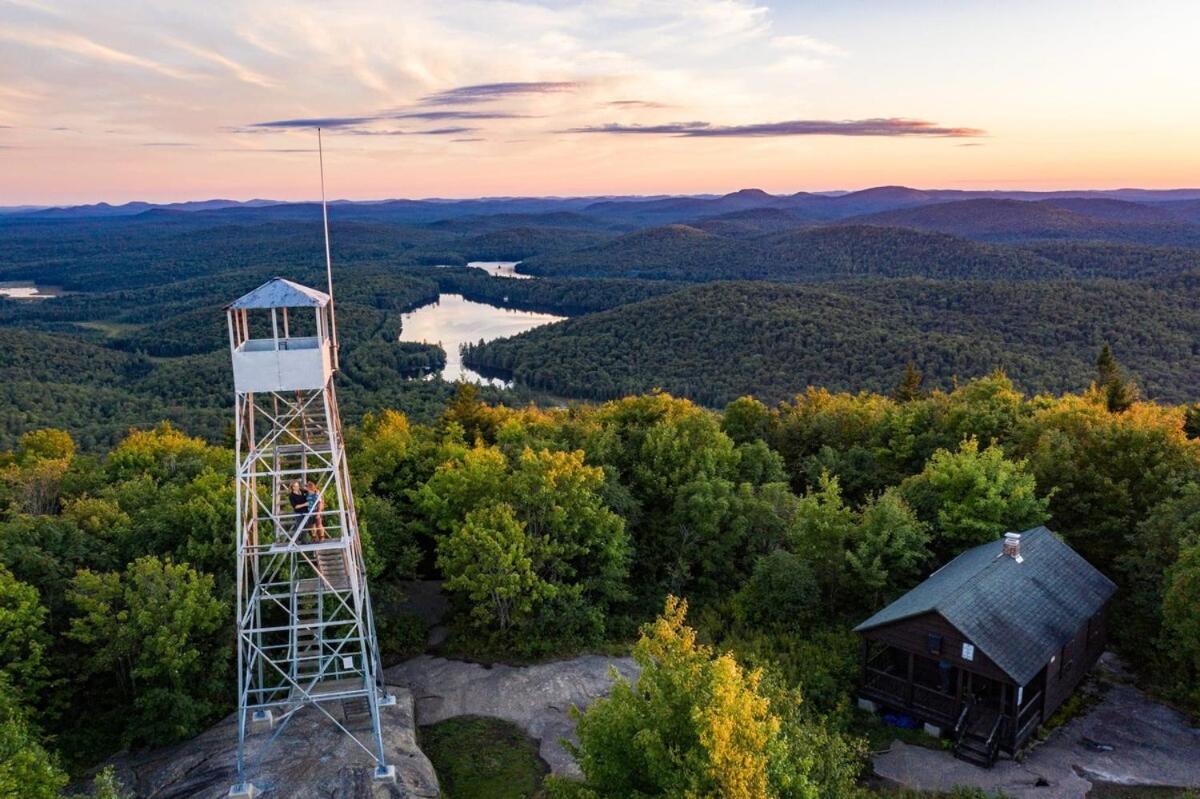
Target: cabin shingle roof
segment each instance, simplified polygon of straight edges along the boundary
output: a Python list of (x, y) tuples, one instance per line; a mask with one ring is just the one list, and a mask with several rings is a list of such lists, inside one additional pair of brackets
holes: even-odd
[(1042, 526), (1022, 533), (1020, 544), (1022, 563), (1002, 554), (1002, 539), (963, 552), (919, 585), (857, 626), (855, 632), (863, 632), (932, 611), (940, 614), (1019, 685), (1026, 685), (1104, 604), (1116, 590), (1114, 584), (1048, 529)]

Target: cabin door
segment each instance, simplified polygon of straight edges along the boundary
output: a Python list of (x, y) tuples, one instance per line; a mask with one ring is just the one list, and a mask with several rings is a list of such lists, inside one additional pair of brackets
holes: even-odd
[(963, 696), (964, 700), (972, 700), (975, 707), (1001, 710), (1003, 701), (1002, 687), (999, 682), (970, 672), (964, 672), (964, 679)]

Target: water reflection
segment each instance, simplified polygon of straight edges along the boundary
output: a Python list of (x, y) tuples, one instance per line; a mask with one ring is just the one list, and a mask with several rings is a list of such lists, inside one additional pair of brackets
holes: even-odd
[(52, 290), (46, 289), (30, 283), (0, 282), (0, 295), (14, 299), (33, 300), (48, 299), (59, 295)]
[[(479, 269), (494, 277), (517, 279), (532, 279), (533, 275), (517, 273), (514, 269), (519, 262), (489, 261), (475, 261), (466, 263), (467, 267)], [(446, 268), (450, 268), (454, 265), (437, 265)]]
[(442, 294), (437, 302), (424, 306), (402, 316), (401, 341), (441, 344), (446, 353), (447, 363), (441, 374), (446, 381), (454, 381), (460, 379), (503, 387), (512, 384), (507, 381), (486, 377), (462, 365), (459, 345), (466, 343), (476, 343), (511, 336), (565, 318), (549, 314), (516, 310), (468, 300), (457, 294)]

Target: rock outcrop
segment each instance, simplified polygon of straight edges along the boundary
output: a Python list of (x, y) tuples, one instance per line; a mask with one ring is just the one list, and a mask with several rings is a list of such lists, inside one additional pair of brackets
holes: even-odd
[(629, 680), (636, 679), (638, 668), (632, 659), (592, 655), (530, 666), (483, 665), (428, 656), (416, 657), (384, 671), (387, 684), (407, 687), (415, 698), (417, 722), (423, 726), (458, 716), (493, 716), (515, 723), (539, 743), (539, 754), (555, 774), (579, 776), (578, 766), (560, 743), (564, 739), (575, 741), (575, 724), (568, 712), (572, 705), (582, 708), (598, 697), (607, 695), (612, 685), (612, 668)]
[[(396, 767), (396, 785), (373, 781), (373, 759), (318, 710), (306, 707), (292, 718), (273, 742), (270, 730), (258, 729), (248, 738), (247, 773), (265, 799), (419, 799), (440, 796), (435, 769), (417, 744), (416, 724), (428, 725), (457, 716), (492, 716), (513, 722), (539, 743), (539, 753), (554, 773), (577, 777), (580, 771), (560, 741), (574, 739), (575, 724), (568, 714), (571, 706), (583, 707), (611, 690), (613, 669), (632, 681), (639, 671), (633, 659), (589, 656), (523, 667), (482, 665), (421, 655), (384, 671), (385, 679), (397, 701), (395, 706), (381, 709), (383, 736), (390, 763)], [(109, 760), (124, 786), (140, 799), (217, 799), (226, 797), (236, 778), (236, 718), (232, 715), (190, 741), (144, 753), (122, 754)], [(370, 729), (365, 720), (350, 728), (370, 746)]]
[[(399, 799), (440, 796), (434, 769), (416, 742), (412, 696), (406, 689), (395, 689), (396, 705), (380, 709), (384, 742), (390, 764), (396, 766), (396, 784), (373, 781), (374, 760), (316, 708), (306, 708), (296, 714), (272, 743), (265, 727), (248, 737), (247, 772), (264, 799)], [(110, 760), (124, 786), (140, 799), (216, 799), (226, 797), (236, 778), (236, 716), (231, 716), (190, 741), (142, 754), (121, 754)], [(369, 724), (363, 721), (349, 728), (369, 744), (371, 736)]]

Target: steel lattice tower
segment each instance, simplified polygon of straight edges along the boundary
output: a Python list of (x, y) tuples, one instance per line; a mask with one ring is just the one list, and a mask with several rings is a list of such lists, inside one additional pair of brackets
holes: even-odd
[[(333, 380), (338, 361), (331, 296), (277, 277), (230, 304), (227, 313), (236, 397), (235, 413), (236, 491), (237, 499), (238, 781), (230, 796), (254, 796), (257, 788), (247, 779), (246, 738), (250, 723), (270, 726), (278, 736), (296, 712), (308, 706), (325, 715), (376, 761), (376, 778), (394, 780), (394, 768), (387, 765), (378, 709), (393, 702), (385, 691)], [(315, 481), (322, 504), (295, 510), (288, 489), (295, 482)]]

